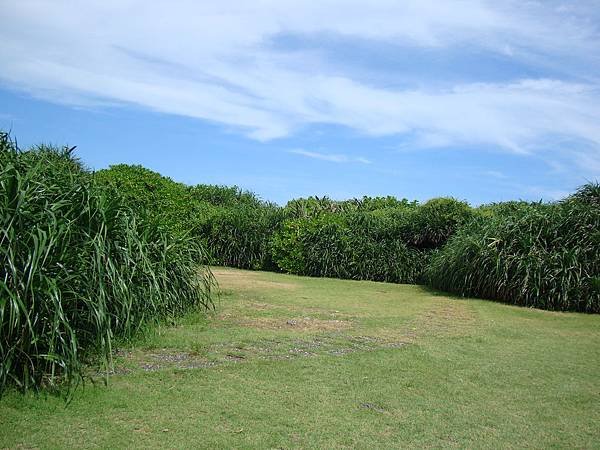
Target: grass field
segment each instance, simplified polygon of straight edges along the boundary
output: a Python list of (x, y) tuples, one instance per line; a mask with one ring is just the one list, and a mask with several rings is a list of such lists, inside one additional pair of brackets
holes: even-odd
[(428, 447), (517, 448), (600, 448), (600, 316), (539, 311), (484, 301), (450, 298), (419, 286), (309, 278), (220, 268), (214, 270), (222, 290), (220, 304), (214, 316), (188, 315), (172, 326), (164, 326), (132, 347), (119, 351), (108, 386), (87, 384), (66, 408), (63, 400), (54, 396), (10, 393), (0, 400), (0, 448), (93, 448), (369, 448)]

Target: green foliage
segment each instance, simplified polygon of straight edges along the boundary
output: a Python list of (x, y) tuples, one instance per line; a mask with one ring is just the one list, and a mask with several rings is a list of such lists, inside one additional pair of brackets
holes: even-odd
[(422, 205), (412, 205), (372, 211), (371, 215), (384, 219), (383, 223), (387, 234), (400, 239), (409, 247), (425, 251), (440, 248), (455, 231), (471, 220), (474, 214), (472, 209), (465, 203), (443, 198), (431, 200)]
[(504, 202), (494, 203), (482, 205), (475, 210), (475, 214), (482, 217), (492, 217), (496, 216), (501, 217), (510, 215), (519, 211), (529, 206), (539, 204), (540, 202), (535, 203), (523, 201), (508, 201)]
[(191, 196), (197, 201), (209, 203), (214, 206), (225, 207), (234, 207), (242, 205), (247, 206), (261, 206), (261, 201), (251, 192), (242, 190), (236, 186), (231, 187), (201, 184), (189, 188)]
[(177, 315), (191, 308), (211, 306), (212, 276), (208, 270), (196, 268), (206, 259), (202, 249), (189, 239), (171, 236), (149, 222), (141, 223), (116, 191), (96, 181), (68, 151), (42, 146), (21, 153), (5, 133), (0, 139), (0, 392), (9, 384), (24, 388), (63, 384), (72, 387), (81, 379), (84, 361), (91, 356), (98, 356), (108, 368), (115, 337), (128, 338), (149, 322)]
[(313, 197), (303, 198), (290, 200), (284, 209), (286, 218), (293, 219), (301, 219), (315, 217), (324, 214), (345, 212), (343, 211), (349, 207), (347, 203), (332, 200), (327, 197), (320, 198), (315, 196)]
[(289, 219), (283, 222), (279, 230), (273, 235), (271, 243), (272, 258), (276, 265), (285, 272), (296, 274), (307, 274), (307, 264), (304, 251), (305, 251), (304, 245), (305, 237), (309, 228), (316, 219)]
[(361, 199), (353, 199), (341, 201), (333, 200), (325, 196), (320, 198), (315, 196), (306, 198), (295, 199), (288, 202), (285, 208), (285, 214), (288, 219), (314, 217), (323, 214), (344, 214), (354, 212), (369, 212), (394, 209), (399, 210), (405, 210), (415, 208), (418, 204), (416, 201), (410, 202), (406, 199), (399, 200), (394, 197), (389, 196), (385, 197), (369, 197), (365, 196)]
[(272, 246), (274, 260), (281, 269), (291, 273), (318, 276), (412, 283), (419, 281), (431, 249), (441, 247), (451, 234), (472, 217), (472, 210), (466, 203), (444, 198), (431, 200), (423, 205), (390, 197), (368, 198), (339, 202), (324, 198), (312, 198), (290, 201), (285, 209), (288, 219), (273, 237)]
[(398, 231), (396, 223), (388, 218), (369, 213), (353, 213), (347, 216), (346, 220), (352, 230), (349, 241), (352, 257), (352, 278), (379, 281), (384, 281), (400, 283), (418, 283), (427, 259), (426, 253), (407, 245)]
[(205, 213), (204, 205), (194, 201), (194, 195), (186, 185), (175, 182), (169, 178), (138, 165), (131, 165), (119, 164), (103, 170), (98, 171), (95, 175), (97, 182), (111, 186), (117, 190), (142, 221), (148, 222), (173, 235), (193, 234), (194, 229), (198, 222), (198, 217), (202, 217)]
[(200, 234), (206, 241), (216, 264), (256, 270), (275, 270), (271, 257), (270, 241), (274, 230), (278, 228), (282, 217), (281, 209), (273, 205), (252, 205), (243, 203), (235, 207), (215, 208), (211, 217), (205, 224)]
[(451, 198), (436, 198), (428, 201), (417, 208), (414, 208), (409, 218), (409, 224), (406, 228), (404, 237), (408, 244), (421, 249), (427, 249), (438, 248), (444, 245), (450, 236), (464, 224), (472, 218), (473, 214), (471, 209), (467, 203)]
[(425, 259), (421, 252), (408, 248), (394, 231), (394, 223), (387, 218), (364, 212), (354, 212), (346, 214), (321, 214), (310, 218), (294, 219), (285, 221), (280, 231), (274, 234), (272, 243), (273, 259), (282, 270), (292, 273), (314, 276), (414, 283), (418, 280)]
[(187, 186), (139, 166), (118, 165), (96, 173), (97, 180), (115, 187), (135, 209), (143, 221), (152, 223), (171, 234), (178, 236), (189, 236), (207, 249), (211, 257), (211, 263), (250, 269), (275, 269), (271, 260), (270, 241), (273, 230), (277, 228), (280, 221), (281, 210), (274, 205), (263, 202), (253, 194), (235, 187), (205, 185)]
[(196, 203), (209, 205), (210, 209), (208, 214), (203, 217), (198, 216), (195, 236), (204, 242), (211, 253), (214, 264), (257, 270), (272, 270), (276, 269), (271, 259), (270, 240), (274, 230), (278, 228), (282, 218), (282, 210), (274, 204), (263, 202), (252, 193), (242, 190), (237, 187), (230, 187), (206, 185), (197, 185), (189, 189)]
[(432, 260), (427, 272), (427, 280), (434, 287), (464, 295), (477, 296), (520, 305), (555, 310), (569, 310), (600, 313), (600, 259), (597, 252), (600, 247), (600, 191), (597, 184), (588, 184), (580, 189), (577, 193), (563, 201), (551, 204), (512, 204), (489, 216), (481, 216), (459, 231)]

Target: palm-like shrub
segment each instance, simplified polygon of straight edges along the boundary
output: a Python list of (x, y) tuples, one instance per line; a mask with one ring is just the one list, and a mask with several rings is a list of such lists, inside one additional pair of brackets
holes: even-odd
[(406, 246), (394, 227), (394, 223), (387, 218), (364, 212), (354, 212), (347, 214), (321, 214), (314, 217), (290, 220), (285, 221), (279, 231), (274, 234), (272, 243), (273, 259), (282, 270), (292, 273), (313, 276), (411, 283), (418, 280), (423, 269), (424, 253)]
[(282, 214), (281, 209), (274, 205), (266, 204), (253, 205), (245, 204), (239, 204), (235, 206), (215, 208), (199, 234), (205, 242), (212, 256), (213, 263), (222, 265), (255, 270), (272, 270), (276, 268), (272, 261), (270, 243), (272, 234), (280, 225)]
[(415, 208), (401, 211), (403, 216), (399, 221), (398, 225), (404, 240), (408, 245), (421, 249), (432, 249), (439, 248), (445, 244), (449, 237), (472, 218), (473, 212), (468, 204), (452, 198), (434, 198)]
[(555, 310), (568, 310), (588, 312), (600, 312), (600, 259), (597, 252), (600, 247), (600, 191), (597, 184), (588, 184), (566, 200), (551, 204), (511, 204), (509, 208), (492, 208), (492, 214), (484, 215), (460, 230), (432, 260), (427, 272), (427, 280), (434, 287), (459, 294), (482, 297), (520, 305)]
[(212, 277), (209, 271), (197, 265), (206, 259), (202, 249), (188, 239), (173, 237), (148, 223), (141, 224), (116, 191), (99, 184), (72, 156), (70, 151), (43, 147), (24, 152), (18, 151), (7, 135), (2, 134), (0, 142), (0, 391), (10, 384), (25, 388), (63, 383), (71, 387), (80, 379), (86, 357), (98, 356), (108, 367), (115, 338), (129, 338), (148, 322), (179, 314), (191, 308), (206, 308), (211, 306)]

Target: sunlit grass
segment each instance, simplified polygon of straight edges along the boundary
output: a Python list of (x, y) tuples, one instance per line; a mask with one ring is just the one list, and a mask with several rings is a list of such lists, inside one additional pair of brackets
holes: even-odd
[(174, 326), (163, 326), (117, 356), (117, 374), (111, 377), (109, 387), (87, 385), (66, 409), (62, 400), (53, 397), (11, 394), (0, 401), (0, 447), (209, 448), (390, 448), (457, 447), (480, 448), (594, 448), (600, 440), (600, 383), (596, 372), (600, 364), (600, 316), (571, 313), (558, 313), (517, 307), (481, 300), (451, 298), (418, 286), (310, 278), (218, 268), (214, 270), (223, 291), (218, 311), (210, 317), (193, 313), (178, 320)]

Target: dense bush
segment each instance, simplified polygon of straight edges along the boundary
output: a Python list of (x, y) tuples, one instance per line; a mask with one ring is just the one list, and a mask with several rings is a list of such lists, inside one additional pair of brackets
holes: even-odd
[(209, 210), (203, 207), (206, 213), (202, 216), (196, 216), (195, 237), (205, 243), (212, 256), (212, 262), (215, 264), (255, 270), (271, 270), (276, 269), (271, 258), (270, 242), (273, 232), (278, 228), (282, 218), (282, 211), (278, 206), (262, 201), (253, 194), (235, 187), (204, 185), (198, 185), (190, 188), (195, 202), (209, 205)]
[(189, 188), (189, 192), (196, 201), (209, 203), (214, 206), (221, 207), (253, 206), (257, 207), (263, 203), (251, 192), (242, 190), (236, 186), (229, 187), (213, 185), (200, 184)]
[(199, 217), (203, 217), (206, 213), (202, 203), (194, 201), (194, 197), (187, 186), (177, 182), (141, 166), (119, 164), (103, 170), (98, 171), (95, 175), (97, 182), (108, 185), (118, 191), (119, 195), (125, 199), (127, 203), (134, 211), (139, 219), (144, 222), (148, 222), (173, 235), (182, 235), (193, 234), (194, 228), (198, 224)]
[(288, 272), (304, 275), (410, 283), (417, 282), (423, 267), (424, 254), (405, 245), (398, 234), (394, 232), (394, 223), (388, 218), (362, 212), (355, 212), (346, 214), (325, 214), (285, 221), (279, 231), (273, 237), (272, 247), (274, 260), (281, 269)]
[(572, 196), (560, 202), (550, 204), (514, 202), (483, 209), (487, 212), (460, 230), (432, 260), (427, 271), (427, 280), (434, 287), (463, 295), (469, 295), (492, 299), (514, 304), (554, 310), (569, 310), (589, 312), (600, 312), (600, 218), (600, 190), (597, 184), (588, 184)]
[(417, 201), (410, 202), (406, 199), (399, 200), (394, 197), (389, 196), (385, 197), (365, 197), (358, 199), (353, 199), (340, 201), (333, 200), (327, 197), (313, 197), (294, 199), (288, 202), (284, 210), (286, 219), (299, 219), (319, 216), (322, 214), (343, 214), (355, 212), (371, 212), (378, 211), (399, 210), (403, 211), (416, 208), (418, 205)]
[(465, 203), (445, 198), (431, 200), (422, 205), (390, 197), (368, 198), (339, 202), (324, 198), (295, 199), (287, 204), (285, 214), (288, 218), (273, 238), (272, 248), (274, 260), (282, 270), (292, 273), (307, 275), (411, 283), (419, 282), (431, 249), (439, 248), (460, 226), (470, 220), (473, 214), (471, 208)]
[(274, 205), (263, 204), (251, 205), (244, 203), (240, 205), (214, 209), (210, 218), (206, 221), (200, 232), (200, 237), (205, 240), (213, 258), (213, 263), (221, 265), (257, 270), (273, 270), (277, 268), (272, 261), (270, 244), (272, 233), (280, 226), (282, 210)]
[(281, 219), (281, 208), (271, 204), (263, 202), (250, 192), (234, 187), (207, 185), (186, 186), (140, 166), (117, 165), (95, 174), (98, 181), (116, 188), (136, 210), (141, 220), (152, 223), (173, 235), (188, 236), (207, 249), (212, 264), (231, 266), (240, 268), (270, 270), (275, 268), (271, 259), (270, 241), (272, 233), (278, 226)]
[(199, 269), (197, 265), (206, 259), (202, 249), (189, 239), (173, 237), (149, 223), (139, 223), (118, 192), (98, 183), (72, 156), (70, 151), (40, 147), (21, 153), (4, 133), (0, 139), (0, 391), (10, 384), (25, 388), (56, 384), (60, 381), (71, 387), (82, 375), (82, 361), (91, 356), (98, 356), (108, 366), (115, 337), (128, 338), (147, 323), (184, 312), (190, 308), (211, 306), (212, 277), (208, 269)]
[(435, 198), (426, 202), (422, 205), (416, 208), (412, 209), (407, 219), (404, 234), (405, 241), (410, 245), (414, 246), (421, 249), (430, 249), (439, 248), (444, 245), (451, 235), (472, 218), (473, 214), (472, 210), (468, 204), (451, 198)]

